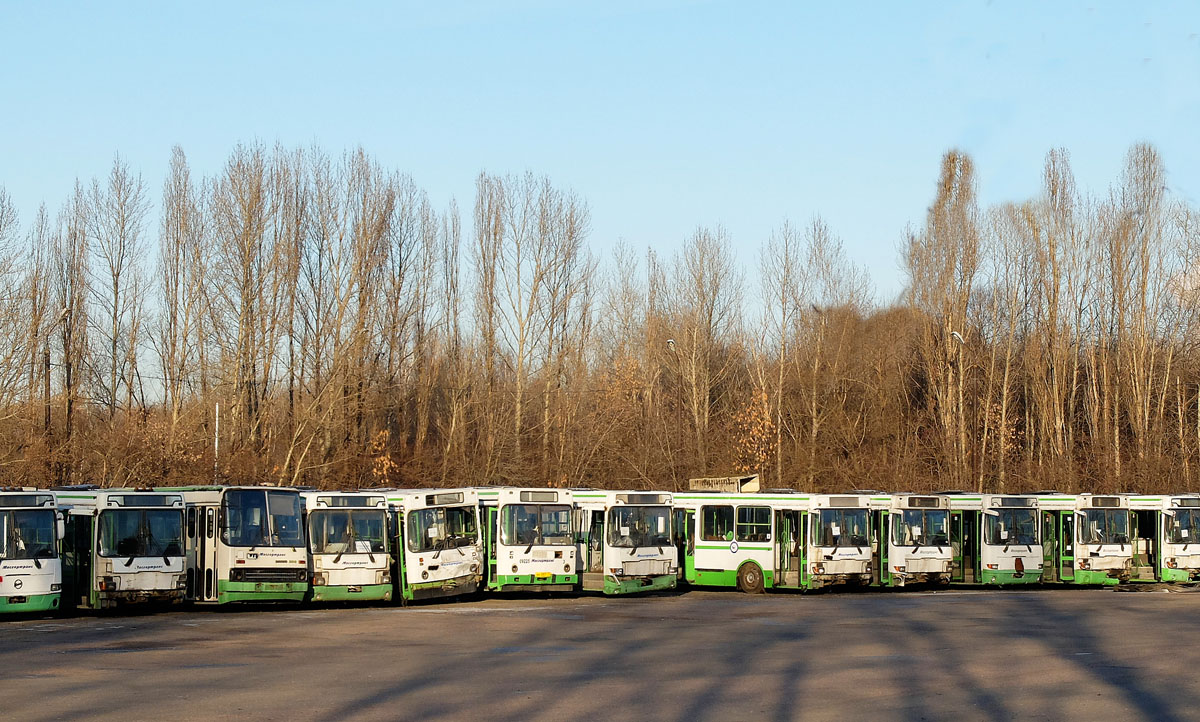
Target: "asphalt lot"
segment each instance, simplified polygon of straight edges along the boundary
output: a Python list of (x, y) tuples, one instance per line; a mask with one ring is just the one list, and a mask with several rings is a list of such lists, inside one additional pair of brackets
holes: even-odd
[(642, 598), (521, 598), (390, 608), (224, 610), (0, 622), (0, 717), (27, 720), (76, 719), (626, 719), (729, 720), (754, 719), (1196, 719), (1200, 714), (1200, 593), (1116, 593), (1111, 590), (1036, 590), (745, 595), (735, 592), (698, 592)]

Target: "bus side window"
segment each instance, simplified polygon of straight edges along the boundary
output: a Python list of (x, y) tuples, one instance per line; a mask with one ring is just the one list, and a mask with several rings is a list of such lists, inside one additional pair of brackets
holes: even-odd
[(187, 534), (188, 538), (196, 538), (196, 510), (194, 506), (187, 509)]

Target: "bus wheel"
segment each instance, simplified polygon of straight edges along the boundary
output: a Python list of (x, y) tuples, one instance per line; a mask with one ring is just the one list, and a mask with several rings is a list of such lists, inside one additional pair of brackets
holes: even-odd
[(753, 563), (744, 563), (739, 569), (737, 576), (737, 584), (739, 589), (745, 593), (756, 594), (764, 592), (764, 581), (762, 573), (758, 566)]

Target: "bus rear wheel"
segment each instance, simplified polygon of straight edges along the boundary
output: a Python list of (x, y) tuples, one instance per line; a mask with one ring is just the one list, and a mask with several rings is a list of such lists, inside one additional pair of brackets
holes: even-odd
[(764, 580), (762, 572), (757, 565), (748, 562), (744, 564), (739, 568), (737, 576), (737, 584), (739, 589), (743, 592), (753, 594), (763, 593), (764, 589)]

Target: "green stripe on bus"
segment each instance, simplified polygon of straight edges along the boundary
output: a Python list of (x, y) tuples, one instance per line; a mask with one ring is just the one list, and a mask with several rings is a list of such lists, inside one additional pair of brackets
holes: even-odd
[[(738, 550), (772, 551), (773, 547), (750, 546), (738, 544)], [(724, 545), (719, 545), (715, 546), (711, 545), (697, 545), (695, 549), (712, 550), (729, 550), (729, 544)]]
[(766, 495), (745, 495), (745, 497), (720, 497), (714, 494), (703, 494), (698, 497), (688, 497), (682, 494), (676, 494), (673, 499), (677, 501), (684, 499), (691, 501), (704, 501), (712, 499), (730, 499), (736, 501), (752, 501), (756, 500), (769, 501), (809, 501), (809, 497), (766, 497)]

